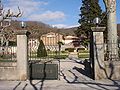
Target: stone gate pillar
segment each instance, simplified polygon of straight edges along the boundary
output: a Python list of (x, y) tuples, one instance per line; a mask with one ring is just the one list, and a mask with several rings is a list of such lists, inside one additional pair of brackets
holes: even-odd
[(104, 41), (103, 32), (105, 29), (105, 27), (92, 27), (91, 30), (92, 28), (92, 33), (93, 37), (91, 41), (92, 41), (92, 45), (91, 43), (92, 47), (91, 45), (92, 48), (90, 50), (92, 51), (89, 53), (93, 54), (91, 56), (92, 61), (93, 75), (93, 79), (96, 79), (94, 80), (105, 78), (104, 65)]
[(16, 32), (17, 34), (17, 65), (18, 79), (20, 80), (24, 80), (28, 79), (28, 63), (27, 54), (28, 56), (27, 47), (27, 32), (28, 34), (27, 30), (20, 30)]

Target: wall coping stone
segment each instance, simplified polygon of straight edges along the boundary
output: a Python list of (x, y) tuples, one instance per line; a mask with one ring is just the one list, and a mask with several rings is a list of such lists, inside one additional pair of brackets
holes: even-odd
[(16, 30), (15, 33), (17, 35), (27, 35), (27, 36), (31, 34), (28, 30)]
[(104, 32), (106, 28), (107, 27), (91, 27), (92, 32)]

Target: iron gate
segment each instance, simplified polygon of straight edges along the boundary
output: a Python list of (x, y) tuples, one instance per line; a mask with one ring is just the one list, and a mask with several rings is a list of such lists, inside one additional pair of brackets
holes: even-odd
[(58, 75), (60, 68), (59, 69), (60, 65), (59, 60), (60, 51), (58, 43), (61, 40), (62, 36), (61, 36), (57, 33), (52, 32), (48, 32), (48, 33), (41, 34), (41, 36), (36, 38), (37, 37), (32, 37), (35, 35), (31, 34), (29, 37), (28, 42), (28, 53), (29, 65), (30, 69), (29, 71), (30, 79), (58, 79)]
[(16, 36), (13, 32), (15, 31), (11, 31), (10, 30), (6, 31), (2, 31), (3, 33), (0, 32), (0, 67), (3, 67), (16, 66), (17, 58), (17, 54), (16, 56), (17, 50), (17, 43)]

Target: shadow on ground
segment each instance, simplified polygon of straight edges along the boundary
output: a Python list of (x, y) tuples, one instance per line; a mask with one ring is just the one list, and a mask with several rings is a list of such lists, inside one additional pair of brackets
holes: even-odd
[[(84, 65), (84, 68), (82, 68), (75, 66), (71, 69), (73, 70), (68, 70), (68, 72), (70, 72), (74, 77), (75, 78), (71, 81), (66, 74), (66, 72), (65, 74), (62, 70), (61, 73), (61, 75), (66, 82), (72, 85), (72, 84), (76, 84), (80, 85), (83, 84), (89, 87), (90, 88), (92, 88), (98, 90), (111, 90), (111, 89), (114, 90), (111, 88), (113, 87), (117, 89), (113, 89), (116, 90), (120, 90), (120, 82), (115, 80), (110, 79), (106, 79), (110, 82), (111, 82), (111, 84), (105, 83), (99, 83), (92, 79), (92, 70), (90, 61), (86, 59), (87, 60), (82, 61), (81, 59), (80, 61), (73, 59), (70, 60), (74, 60), (74, 62), (79, 64)], [(88, 78), (90, 78), (90, 80), (84, 81), (79, 79), (81, 79), (78, 75), (77, 76), (75, 72), (72, 71), (77, 71), (78, 72), (84, 76)]]
[(80, 73), (92, 79), (92, 73), (91, 62), (87, 59), (83, 60), (85, 61), (78, 61), (80, 62), (76, 61), (75, 60), (76, 63), (84, 65), (84, 69), (82, 68), (76, 67), (76, 66), (72, 68), (78, 71)]
[[(61, 81), (63, 80), (59, 80), (55, 82), (53, 81), (55, 80), (50, 80), (48, 84), (47, 82), (49, 81), (46, 82), (45, 77), (41, 80), (37, 80), (37, 82), (36, 82), (33, 80), (29, 80), (29, 84), (28, 82), (23, 84), (25, 85), (21, 87), (23, 88), (20, 90), (28, 90), (30, 89), (27, 89), (27, 88), (30, 87), (32, 87), (32, 89), (29, 90), (33, 90), (47, 90), (45, 89), (49, 90), (49, 89), (53, 90), (57, 89), (55, 90), (61, 90), (62, 87), (65, 87), (67, 89), (68, 87), (68, 90), (74, 90), (76, 87), (77, 84), (78, 90), (83, 87), (83, 85), (85, 86), (85, 90), (89, 89), (94, 90), (120, 90), (120, 81), (116, 81), (111, 79), (108, 80), (108, 82), (100, 81), (95, 81), (91, 79), (87, 80), (82, 80), (80, 75), (84, 76), (82, 78), (88, 77), (86, 78), (91, 78), (91, 69), (90, 65), (91, 67), (89, 60), (84, 60), (86, 61), (79, 60), (79, 61), (74, 59), (73, 58), (72, 63), (76, 63), (82, 65), (84, 65), (84, 68), (81, 68), (77, 66), (72, 67), (72, 69), (66, 71), (71, 74), (72, 78), (72, 79), (69, 78), (71, 77), (67, 75), (66, 72), (61, 70), (61, 72), (60, 70), (61, 76), (66, 82)], [(13, 90), (18, 90), (21, 85), (23, 82), (19, 82), (14, 86)], [(52, 85), (49, 85), (49, 83), (55, 84), (51, 86)], [(60, 85), (56, 82), (61, 82)], [(107, 81), (106, 79), (105, 81)], [(57, 87), (58, 86), (60, 87)]]

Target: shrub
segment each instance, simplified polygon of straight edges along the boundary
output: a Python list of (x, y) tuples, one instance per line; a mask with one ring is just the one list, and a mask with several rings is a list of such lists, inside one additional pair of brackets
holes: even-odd
[(79, 54), (78, 57), (81, 58), (89, 58), (89, 53), (85, 53), (87, 54)]
[(65, 51), (74, 52), (74, 48), (66, 48)]
[(85, 50), (85, 48), (79, 48), (78, 47), (77, 52), (81, 50)]
[(66, 53), (66, 51), (61, 51), (61, 53)]
[(9, 46), (17, 46), (17, 42), (15, 41), (9, 41)]
[(60, 52), (61, 50), (61, 46), (65, 44), (64, 43), (60, 41), (58, 42), (59, 50)]
[(45, 48), (44, 44), (42, 40), (41, 39), (37, 50), (37, 57), (46, 57), (47, 56), (47, 52)]
[(68, 57), (68, 55), (50, 55), (49, 58), (60, 59), (64, 59)]
[(47, 49), (47, 51), (50, 51), (50, 49)]

